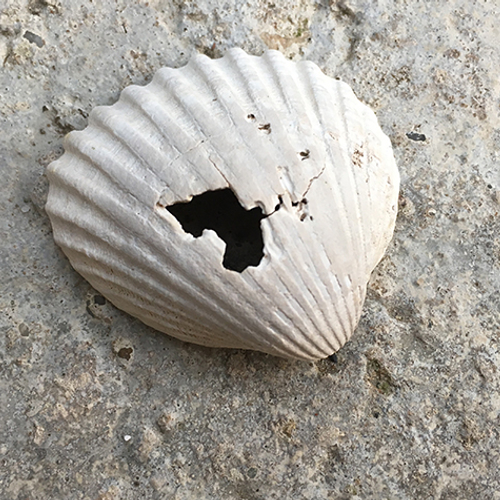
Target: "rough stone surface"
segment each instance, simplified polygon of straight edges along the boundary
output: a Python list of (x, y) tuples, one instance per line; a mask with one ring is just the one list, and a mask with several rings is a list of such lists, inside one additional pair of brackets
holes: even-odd
[[(70, 499), (310, 499), (500, 499), (500, 413), (500, 89), (499, 10), (495, 2), (460, 0), (440, 2), (341, 0), (251, 2), (181, 1), (4, 0), (0, 5), (0, 169), (1, 173), (0, 388), (0, 497), (7, 500)], [(43, 208), (46, 191), (44, 167), (61, 153), (62, 137), (68, 131), (85, 127), (88, 114), (95, 105), (114, 103), (125, 85), (147, 83), (161, 65), (181, 66), (197, 51), (216, 57), (235, 45), (255, 54), (274, 47), (294, 59), (312, 59), (328, 74), (348, 82), (362, 101), (372, 106), (393, 143), (402, 178), (400, 212), (393, 245), (372, 278), (363, 318), (353, 339), (332, 359), (311, 363), (285, 361), (257, 353), (208, 349), (182, 343), (148, 328), (114, 308), (73, 271), (52, 240), (50, 225)]]

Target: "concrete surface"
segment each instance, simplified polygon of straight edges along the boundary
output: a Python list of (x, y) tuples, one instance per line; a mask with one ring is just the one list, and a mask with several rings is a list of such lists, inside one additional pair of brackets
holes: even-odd
[[(498, 2), (458, 0), (432, 2), (383, 0), (226, 1), (3, 0), (0, 6), (0, 170), (1, 174), (0, 393), (0, 496), (1, 500), (76, 499), (361, 499), (500, 499), (500, 353), (500, 159), (500, 23)], [(294, 59), (313, 59), (328, 74), (348, 82), (360, 99), (372, 107), (393, 143), (402, 178), (400, 212), (393, 245), (371, 280), (363, 318), (353, 339), (332, 359), (314, 363), (288, 362), (257, 353), (214, 350), (187, 345), (152, 330), (111, 306), (73, 271), (52, 240), (50, 224), (43, 208), (46, 185), (43, 174), (47, 162), (61, 154), (62, 136), (70, 130), (85, 128), (88, 112), (96, 105), (114, 103), (125, 85), (147, 83), (162, 65), (181, 66), (197, 51), (216, 57), (235, 45), (257, 55), (270, 46)]]

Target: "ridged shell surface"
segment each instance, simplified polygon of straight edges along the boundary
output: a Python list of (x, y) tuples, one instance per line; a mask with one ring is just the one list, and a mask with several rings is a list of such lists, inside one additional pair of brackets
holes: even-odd
[[(392, 235), (396, 218), (399, 177), (389, 140), (382, 132), (372, 111), (358, 100), (348, 86), (327, 76), (312, 62), (292, 62), (273, 50), (258, 58), (235, 48), (216, 61), (199, 54), (181, 69), (164, 68), (158, 71), (149, 85), (126, 87), (115, 105), (93, 109), (86, 130), (71, 132), (65, 139), (65, 154), (48, 167), (50, 190), (46, 208), (52, 223), (54, 236), (75, 269), (118, 308), (125, 310), (145, 323), (182, 340), (203, 345), (257, 350), (283, 357), (312, 360), (330, 356), (349, 339), (359, 320), (370, 274), (383, 255)], [(218, 216), (230, 218), (236, 232), (248, 230), (245, 222), (238, 226), (239, 211), (225, 202), (233, 198), (243, 214), (257, 214), (255, 239), (262, 239), (260, 259), (253, 253), (248, 263), (224, 264), (229, 244), (209, 225), (195, 234), (173, 209), (201, 199), (205, 198), (189, 217), (210, 218), (212, 210), (220, 210)], [(221, 194), (228, 195), (219, 207), (214, 205)]]

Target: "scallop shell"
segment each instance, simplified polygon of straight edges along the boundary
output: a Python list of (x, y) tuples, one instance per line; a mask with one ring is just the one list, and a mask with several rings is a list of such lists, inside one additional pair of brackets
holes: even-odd
[(52, 222), (54, 237), (76, 270), (117, 307), (137, 317), (146, 324), (185, 341), (207, 346), (252, 349), (283, 357), (310, 360), (324, 358), (335, 352), (350, 338), (359, 320), (370, 274), (383, 255), (392, 235), (396, 218), (399, 178), (389, 139), (382, 132), (372, 111), (357, 100), (348, 85), (328, 77), (312, 62), (292, 62), (275, 50), (256, 58), (234, 48), (218, 61), (198, 54), (184, 67), (159, 69), (149, 86), (128, 86), (116, 104), (92, 110), (86, 130), (72, 132), (65, 138), (65, 154), (48, 167), (50, 191), (46, 208)]

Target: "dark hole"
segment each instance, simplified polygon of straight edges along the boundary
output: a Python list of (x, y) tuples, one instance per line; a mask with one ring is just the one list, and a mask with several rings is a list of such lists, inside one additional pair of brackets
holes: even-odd
[(414, 141), (424, 141), (426, 140), (426, 136), (423, 134), (412, 132), (408, 133), (405, 135), (410, 139)]
[(336, 353), (331, 354), (328, 358), (331, 362), (336, 364), (337, 362), (338, 364), (338, 357)]
[(38, 35), (33, 33), (27, 30), (23, 36), (23, 38), (27, 39), (30, 43), (34, 43), (35, 44), (40, 48), (45, 44), (44, 40)]
[(231, 189), (226, 188), (221, 190), (209, 191), (193, 197), (190, 202), (182, 202), (166, 207), (168, 211), (174, 215), (180, 223), (185, 231), (196, 237), (200, 237), (205, 229), (213, 229), (226, 244), (226, 248), (223, 260), (223, 266), (231, 271), (241, 272), (249, 266), (258, 266), (263, 256), (264, 243), (260, 226), (260, 222), (265, 216), (259, 207), (248, 210), (241, 206)]
[(132, 348), (128, 348), (124, 347), (120, 349), (119, 350), (117, 354), (118, 356), (119, 357), (126, 360), (130, 360), (133, 350)]
[(101, 306), (105, 304), (105, 298), (101, 295), (95, 295), (94, 298), (94, 303), (97, 305), (101, 305)]

